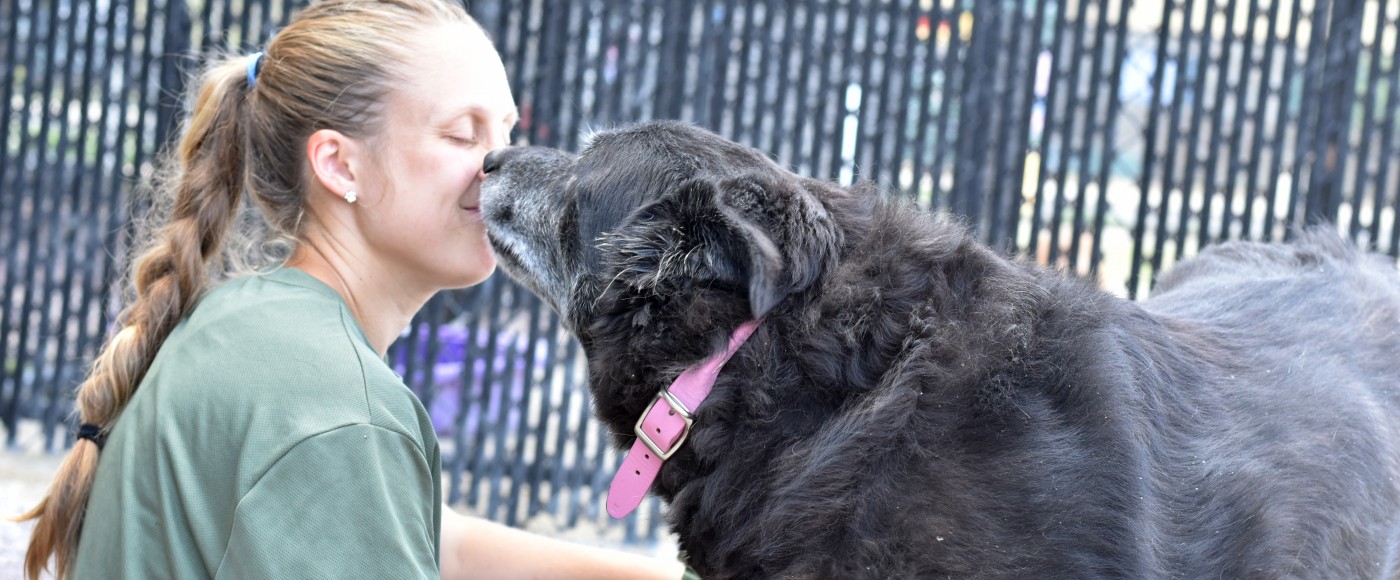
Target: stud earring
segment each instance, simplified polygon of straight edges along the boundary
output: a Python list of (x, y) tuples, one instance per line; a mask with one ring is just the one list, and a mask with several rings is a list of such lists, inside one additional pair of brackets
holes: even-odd
[(355, 191), (351, 190), (346, 193), (344, 197), (345, 201), (350, 204), (354, 204), (357, 199), (357, 195)]

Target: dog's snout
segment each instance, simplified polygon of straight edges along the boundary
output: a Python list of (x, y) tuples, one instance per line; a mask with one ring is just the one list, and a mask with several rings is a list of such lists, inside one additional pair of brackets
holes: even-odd
[(482, 169), (485, 173), (489, 174), (497, 170), (503, 165), (512, 157), (517, 156), (521, 148), (515, 147), (507, 147), (490, 151), (484, 158)]
[(504, 150), (498, 149), (490, 152), (484, 157), (482, 169), (487, 174), (494, 172), (500, 167), (500, 153)]

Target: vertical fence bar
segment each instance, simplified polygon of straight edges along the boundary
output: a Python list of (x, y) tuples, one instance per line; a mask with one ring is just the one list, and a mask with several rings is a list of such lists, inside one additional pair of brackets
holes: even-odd
[(804, 175), (816, 175), (811, 163), (812, 157), (804, 152), (812, 140), (807, 133), (811, 129), (812, 111), (815, 105), (815, 91), (810, 88), (816, 79), (812, 71), (818, 67), (813, 62), (818, 40), (815, 30), (821, 15), (820, 7), (811, 2), (800, 4), (789, 17), (793, 20), (793, 44), (796, 48), (796, 53), (789, 56), (788, 65), (792, 72), (791, 82), (784, 93), (788, 93), (787, 108), (790, 112), (782, 133), (774, 137), (781, 145), (786, 166)]
[(450, 458), (444, 458), (444, 464), (450, 464), (446, 503), (456, 504), (464, 499), (463, 493), (465, 473), (480, 445), (474, 442), (468, 447), (468, 428), (475, 425), (479, 431), (477, 414), (482, 396), (477, 366), (483, 359), (481, 342), (489, 331), (487, 322), (495, 304), (489, 295), (500, 290), (499, 278), (492, 277), (473, 289), (473, 300), (467, 302), (471, 306), (466, 317), (466, 331), (464, 337), (462, 370), (457, 380), (458, 396), (457, 412), (453, 422), (453, 446)]
[[(690, 43), (690, 14), (694, 11), (695, 0), (677, 0), (668, 3), (661, 10), (658, 18), (663, 29), (659, 45), (655, 50), (658, 61), (656, 71), (659, 76), (663, 70), (672, 75), (685, 69), (684, 65), (687, 59), (687, 49)], [(656, 82), (655, 87), (652, 116), (659, 118), (680, 118), (682, 97), (680, 83)]]
[[(1068, 271), (1079, 272), (1079, 260), (1084, 229), (1088, 189), (1093, 178), (1092, 165), (1092, 156), (1095, 134), (1102, 132), (1101, 128), (1111, 129), (1111, 123), (1098, 124), (1099, 98), (1104, 91), (1099, 85), (1102, 79), (1104, 48), (1108, 35), (1108, 8), (1105, 3), (1095, 9), (1094, 38), (1087, 83), (1081, 83), (1076, 74), (1071, 81), (1077, 85), (1086, 84), (1089, 88), (1089, 94), (1083, 110), (1083, 120), (1079, 142), (1078, 160), (1076, 164), (1077, 181), (1068, 254)], [(1100, 199), (1107, 195), (1106, 184), (1101, 183), (1098, 191)], [(1116, 98), (1117, 92), (1116, 87), (1108, 87), (1109, 99)], [(1078, 16), (1082, 20), (1089, 18), (1084, 7)], [(1105, 149), (1101, 154), (1106, 158), (1110, 153)]]
[[(832, 99), (836, 104), (830, 134), (824, 137), (830, 146), (827, 163), (830, 179), (839, 179), (844, 166), (843, 151), (847, 139), (845, 118), (849, 114), (850, 98), (854, 74), (852, 62), (856, 43), (855, 33), (862, 10), (861, 6), (855, 3), (845, 5), (845, 10), (839, 14), (842, 21), (842, 34), (839, 57), (830, 72), (836, 73)], [(859, 135), (852, 135), (848, 138), (855, 139)]]
[[(1387, 101), (1385, 116), (1379, 125), (1383, 136), (1378, 154), (1379, 168), (1376, 180), (1377, 194), (1376, 222), (1380, 222), (1383, 214), (1383, 199), (1388, 195), (1391, 201), (1391, 231), (1389, 239), (1388, 252), (1393, 256), (1400, 256), (1400, 183), (1389, 189), (1392, 171), (1400, 164), (1400, 154), (1395, 145), (1396, 127), (1400, 125), (1400, 58), (1391, 57), (1386, 95)], [(1385, 18), (1397, 34), (1391, 36), (1393, 44), (1400, 35), (1400, 7), (1391, 4), (1383, 5), (1387, 13)], [(1378, 57), (1384, 49), (1381, 39), (1377, 39), (1376, 52)], [(1382, 234), (1377, 230), (1377, 238)]]
[[(1216, 238), (1212, 236), (1210, 225), (1213, 202), (1219, 194), (1217, 180), (1217, 168), (1222, 146), (1222, 136), (1225, 126), (1223, 115), (1226, 109), (1227, 91), (1232, 50), (1236, 42), (1231, 42), (1234, 23), (1235, 5), (1239, 0), (1231, 0), (1222, 8), (1217, 4), (1217, 12), (1223, 11), (1223, 30), (1221, 30), (1220, 57), (1216, 62), (1215, 91), (1209, 126), (1205, 130), (1209, 131), (1210, 137), (1205, 162), (1201, 209), (1198, 218), (1198, 246), (1204, 246)], [(1225, 198), (1224, 211), (1229, 212), (1229, 195), (1227, 191)], [(1212, 18), (1208, 15), (1206, 34), (1210, 35)], [(1236, 110), (1235, 118), (1242, 117)]]
[[(1347, 90), (1359, 90), (1365, 95), (1360, 117), (1363, 122), (1356, 155), (1356, 171), (1350, 189), (1353, 195), (1353, 212), (1347, 231), (1351, 239), (1357, 239), (1364, 226), (1367, 233), (1367, 248), (1380, 249), (1376, 238), (1379, 225), (1379, 208), (1384, 205), (1381, 186), (1376, 182), (1372, 199), (1376, 213), (1371, 216), (1369, 225), (1363, 226), (1362, 220), (1367, 178), (1376, 175), (1367, 169), (1372, 149), (1371, 123), (1376, 113), (1376, 90), (1373, 85), (1362, 87), (1358, 83)], [(1383, 6), (1379, 6), (1375, 15), (1372, 31), (1372, 47), (1365, 78), (1374, 84), (1380, 76), (1380, 45), (1383, 37), (1385, 20)], [(1359, 57), (1361, 53), (1360, 27), (1365, 24), (1360, 20), (1365, 8), (1357, 13), (1357, 52)]]
[(881, 158), (886, 176), (879, 181), (887, 182), (890, 189), (906, 196), (912, 196), (916, 193), (913, 186), (905, 180), (905, 175), (911, 175), (915, 185), (918, 181), (917, 174), (911, 174), (906, 171), (917, 151), (911, 149), (908, 139), (910, 102), (915, 77), (914, 54), (918, 43), (916, 17), (917, 4), (909, 0), (897, 0), (892, 3), (888, 26), (889, 35), (896, 40), (891, 49), (895, 54), (889, 66), (881, 72), (884, 78), (896, 78), (899, 84), (898, 92), (886, 101), (883, 117), (890, 124), (881, 137), (881, 145), (875, 156)]
[[(1069, 168), (1074, 151), (1074, 121), (1079, 117), (1080, 105), (1081, 65), (1084, 60), (1084, 38), (1087, 26), (1086, 7), (1087, 0), (1083, 0), (1078, 5), (1069, 49), (1070, 53), (1063, 107), (1064, 126), (1059, 127), (1059, 147), (1056, 156), (1058, 164), (1055, 175), (1056, 193), (1053, 202), (1049, 235), (1048, 264), (1057, 264), (1060, 259), (1064, 218), (1070, 188), (1068, 186)], [(1053, 109), (1048, 109), (1048, 116)]]
[(1034, 43), (1026, 39), (1021, 30), (1025, 27), (1026, 7), (1015, 3), (1011, 8), (1011, 18), (999, 33), (1010, 38), (1009, 48), (999, 51), (1000, 60), (1006, 63), (1002, 70), (1010, 69), (1010, 75), (997, 75), (1002, 86), (998, 91), (999, 100), (995, 107), (1000, 119), (1000, 129), (996, 136), (1000, 144), (991, 144), (992, 161), (988, 165), (992, 168), (989, 192), (994, 201), (988, 204), (987, 241), (1003, 251), (1014, 252), (1016, 225), (1020, 220), (1019, 205), (1027, 145), (1026, 141), (1028, 129), (1023, 108), (1018, 101), (1027, 94), (1021, 87), (1034, 87), (1034, 75), (1027, 73), (1028, 65), (1035, 62), (1034, 58), (1022, 53), (1022, 44), (1024, 40), (1030, 54), (1034, 54)]
[(772, 79), (771, 108), (768, 113), (760, 108), (758, 116), (761, 122), (766, 122), (766, 131), (764, 125), (759, 125), (759, 135), (766, 137), (755, 142), (756, 146), (783, 161), (785, 166), (794, 166), (794, 154), (784, 150), (788, 141), (783, 137), (791, 134), (796, 121), (792, 116), (788, 98), (795, 86), (801, 86), (793, 77), (806, 67), (806, 59), (802, 57), (795, 36), (799, 10), (804, 9), (803, 5), (787, 6), (774, 0), (766, 0), (766, 13), (777, 15), (782, 21), (782, 28), (773, 28), (777, 36), (771, 39), (774, 46), (772, 57), (763, 59), (760, 79)]
[[(846, 87), (858, 87), (859, 102), (854, 111), (847, 110), (847, 119), (856, 121), (854, 127), (843, 122), (843, 139), (849, 140), (853, 146), (849, 151), (849, 159), (843, 159), (843, 163), (849, 163), (852, 183), (859, 181), (869, 181), (878, 183), (877, 168), (870, 155), (873, 144), (872, 130), (879, 127), (877, 115), (881, 100), (880, 93), (883, 83), (872, 83), (871, 74), (877, 40), (874, 35), (879, 15), (879, 9), (889, 2), (881, 1), (857, 7), (853, 5), (854, 22), (857, 41), (853, 48), (853, 62), (849, 63), (850, 80)], [(854, 135), (844, 135), (845, 130), (853, 130)]]
[[(1193, 77), (1193, 61), (1191, 57), (1191, 48), (1193, 37), (1191, 22), (1194, 5), (1194, 0), (1187, 0), (1179, 11), (1181, 28), (1177, 39), (1175, 57), (1172, 61), (1174, 66), (1170, 116), (1168, 122), (1165, 159), (1162, 163), (1162, 181), (1151, 267), (1153, 273), (1160, 272), (1165, 259), (1166, 240), (1174, 235), (1169, 222), (1171, 212), (1171, 203), (1173, 199), (1184, 206), (1189, 206), (1189, 177), (1177, 178), (1179, 172), (1177, 154), (1182, 148), (1182, 116), (1186, 91)], [(1177, 230), (1184, 227), (1184, 220), (1178, 219), (1175, 226)], [(1179, 180), (1181, 189), (1179, 193), (1172, 192)], [(1161, 38), (1165, 39), (1169, 36), (1165, 30)]]
[[(1258, 15), (1258, 3), (1254, 0), (1245, 0), (1248, 4), (1243, 34), (1232, 34), (1232, 42), (1244, 44), (1240, 60), (1237, 85), (1230, 87), (1234, 105), (1232, 117), (1234, 121), (1229, 136), (1228, 157), (1224, 181), (1221, 185), (1224, 201), (1219, 234), (1214, 240), (1223, 240), (1248, 236), (1248, 221), (1243, 222), (1240, 234), (1232, 234), (1232, 229), (1237, 217), (1234, 210), (1234, 199), (1243, 196), (1245, 205), (1240, 214), (1246, 214), (1253, 198), (1247, 189), (1242, 190), (1234, 185), (1239, 182), (1245, 125), (1248, 114), (1248, 88), (1255, 77), (1253, 68), (1255, 43), (1253, 37), (1254, 25)], [(1236, 10), (1231, 10), (1232, 19)], [(1257, 141), (1252, 134), (1251, 139)]]
[(873, 114), (874, 132), (871, 138), (875, 141), (870, 156), (879, 169), (872, 179), (882, 190), (896, 196), (907, 197), (915, 195), (918, 177), (910, 172), (914, 159), (918, 154), (917, 148), (910, 143), (912, 136), (909, 120), (912, 95), (917, 87), (918, 70), (915, 57), (920, 41), (917, 36), (917, 4), (904, 0), (891, 0), (877, 25), (877, 35), (882, 35), (885, 43), (883, 61), (872, 75), (878, 83), (885, 86), (880, 97), (879, 110)]
[[(11, 165), (19, 163), (22, 156), (22, 150), (12, 152), (10, 145), (12, 131), (23, 125), (13, 122), (14, 87), (18, 58), (19, 23), (22, 17), (19, 0), (0, 2), (0, 22), (4, 22), (5, 32), (4, 43), (0, 47), (0, 56), (5, 64), (0, 73), (0, 143), (0, 186), (8, 183), (7, 174)], [(13, 218), (9, 214), (19, 214), (23, 190), (16, 187), (0, 187), (0, 222), (10, 224)], [(16, 228), (8, 227), (0, 233), (0, 247), (8, 249), (12, 247)], [(6, 382), (5, 357), (0, 353), (0, 404), (4, 403), (3, 395)], [(1, 274), (0, 282), (8, 289), (14, 281), (7, 268)], [(8, 325), (0, 325), (0, 352), (4, 349), (5, 336), (8, 332)], [(14, 426), (0, 412), (0, 418), (8, 431), (14, 431)], [(5, 305), (0, 301), (0, 309)]]
[[(936, 129), (932, 148), (934, 152), (932, 167), (934, 174), (935, 193), (930, 207), (945, 208), (951, 205), (951, 193), (944, 187), (945, 163), (957, 164), (956, 156), (950, 134), (955, 134), (961, 122), (953, 115), (955, 96), (959, 94), (964, 81), (960, 56), (963, 52), (962, 27), (966, 16), (970, 16), (966, 9), (953, 3), (954, 9), (947, 14), (947, 44), (944, 48), (939, 96), (939, 108), (936, 121)], [(957, 107), (962, 107), (962, 102), (956, 102)]]
[[(1242, 237), (1248, 239), (1256, 239), (1264, 236), (1268, 229), (1262, 227), (1258, 236), (1253, 235), (1255, 199), (1264, 194), (1259, 188), (1268, 187), (1273, 181), (1267, 173), (1262, 175), (1264, 185), (1260, 185), (1261, 169), (1267, 166), (1259, 162), (1266, 139), (1266, 120), (1267, 104), (1276, 92), (1271, 89), (1274, 58), (1277, 50), (1275, 29), (1277, 24), (1279, 11), (1278, 7), (1284, 0), (1269, 1), (1264, 34), (1264, 41), (1262, 62), (1259, 68), (1258, 94), (1251, 123), (1253, 127), (1251, 148), (1249, 153), (1250, 165), (1245, 180), (1246, 203), (1242, 220)], [(1251, 15), (1258, 4), (1257, 0), (1251, 7)], [(1279, 152), (1271, 151), (1272, 156), (1277, 156)], [(1251, 24), (1257, 22), (1256, 18), (1251, 18)]]
[[(1331, 73), (1326, 70), (1325, 62), (1328, 57), (1327, 37), (1328, 17), (1331, 5), (1330, 0), (1317, 0), (1310, 15), (1311, 33), (1302, 89), (1302, 98), (1297, 125), (1297, 139), (1294, 148), (1292, 171), (1292, 180), (1295, 191), (1301, 186), (1306, 195), (1301, 200), (1295, 199), (1288, 205), (1287, 222), (1290, 226), (1306, 223), (1324, 213), (1325, 202), (1314, 197), (1313, 186), (1320, 183), (1312, 174), (1319, 167), (1317, 158), (1320, 153), (1316, 148), (1321, 140), (1321, 121), (1324, 103), (1319, 103)], [(1292, 239), (1293, 229), (1285, 230), (1285, 239)], [(1309, 162), (1310, 156), (1315, 162)]]
[(1336, 224), (1340, 206), (1346, 194), (1339, 187), (1344, 180), (1347, 161), (1350, 149), (1350, 125), (1355, 94), (1354, 86), (1360, 43), (1360, 20), (1362, 12), (1358, 8), (1362, 0), (1337, 0), (1332, 6), (1328, 21), (1320, 96), (1323, 100), (1318, 112), (1317, 140), (1314, 144), (1309, 187), (1309, 213), (1305, 219), (1309, 224), (1316, 223)]
[[(1291, 224), (1292, 208), (1296, 206), (1295, 197), (1299, 190), (1296, 161), (1288, 170), (1291, 177), (1286, 190), (1280, 187), (1278, 181), (1282, 175), (1289, 114), (1289, 98), (1295, 73), (1297, 36), (1299, 24), (1303, 17), (1301, 11), (1301, 0), (1294, 0), (1291, 5), (1289, 27), (1286, 37), (1288, 41), (1284, 48), (1286, 53), (1279, 91), (1276, 96), (1278, 104), (1273, 126), (1274, 130), (1270, 170), (1266, 177), (1265, 186), (1268, 192), (1265, 221), (1265, 241), (1280, 239), (1285, 235), (1276, 232), (1275, 222), (1278, 221), (1277, 200), (1279, 195), (1284, 195), (1289, 202), (1281, 225), (1286, 228)], [(1296, 131), (1302, 133), (1301, 115), (1295, 125)], [(1294, 147), (1298, 140), (1295, 135)], [(1300, 101), (1305, 102), (1300, 95)]]
[[(1147, 125), (1145, 130), (1142, 169), (1139, 185), (1139, 203), (1133, 230), (1134, 246), (1128, 281), (1128, 296), (1137, 300), (1149, 280), (1142, 280), (1142, 271), (1144, 267), (1148, 217), (1150, 212), (1151, 193), (1154, 185), (1153, 172), (1158, 156), (1158, 133), (1162, 114), (1165, 79), (1168, 54), (1167, 49), (1170, 39), (1170, 21), (1175, 0), (1162, 0), (1163, 9), (1158, 31), (1151, 85)], [(1163, 209), (1158, 215), (1155, 231), (1154, 241), (1160, 242), (1165, 224), (1163, 217), (1167, 212)], [(1151, 271), (1155, 272), (1159, 264), (1161, 248), (1159, 243), (1154, 248)], [(1169, 191), (1162, 187), (1158, 197), (1160, 209), (1168, 205)], [(1169, 165), (1163, 165), (1164, 176), (1170, 173)]]
[[(740, 35), (742, 48), (738, 53), (739, 57), (735, 73), (734, 98), (726, 107), (730, 112), (731, 124), (726, 134), (737, 141), (745, 143), (756, 144), (749, 121), (749, 107), (756, 107), (758, 99), (751, 68), (751, 62), (764, 43), (760, 38), (762, 28), (755, 22), (761, 12), (760, 2), (745, 2), (742, 17), (743, 21)], [(691, 12), (686, 11), (683, 15), (687, 25)], [(682, 21), (681, 17), (672, 17), (671, 20)], [(674, 70), (684, 70), (683, 65)], [(750, 99), (751, 93), (755, 97)]]
[[(1031, 33), (1026, 48), (1025, 61), (1029, 74), (1024, 86), (1019, 117), (1024, 123), (1018, 142), (1023, 144), (1018, 161), (1020, 179), (1011, 185), (1016, 201), (1010, 210), (1016, 216), (1011, 221), (1008, 237), (1010, 244), (1009, 249), (1013, 252), (1026, 251), (1031, 260), (1036, 258), (1036, 242), (1039, 229), (1038, 200), (1036, 193), (1042, 180), (1042, 170), (1045, 158), (1043, 113), (1040, 124), (1035, 123), (1040, 79), (1041, 55), (1046, 53), (1043, 40), (1048, 2), (1036, 2), (1031, 23)], [(1031, 213), (1027, 224), (1030, 243), (1021, 247), (1020, 236), (1021, 221), (1020, 208), (1027, 203), (1030, 207)], [(1025, 175), (1027, 162), (1033, 152), (1037, 161), (1032, 175)], [(1026, 179), (1033, 179), (1036, 184), (1027, 200)], [(1048, 80), (1049, 70), (1044, 72)]]
[(1092, 231), (1092, 240), (1089, 271), (1090, 275), (1097, 274), (1102, 255), (1102, 236), (1109, 210), (1109, 190), (1112, 179), (1111, 169), (1116, 150), (1115, 134), (1114, 127), (1122, 100), (1121, 95), (1123, 65), (1127, 58), (1127, 28), (1129, 16), (1130, 3), (1124, 0), (1118, 0), (1119, 14), (1114, 33), (1114, 52), (1109, 80), (1110, 87), (1106, 117), (1104, 122), (1100, 148), (1101, 154), (1096, 180), (1099, 184), (1099, 193)]
[[(1047, 79), (1043, 119), (1044, 130), (1041, 137), (1041, 171), (1036, 183), (1029, 246), (1030, 254), (1038, 257), (1041, 231), (1046, 228), (1051, 229), (1049, 244), (1051, 248), (1044, 262), (1053, 263), (1056, 255), (1053, 250), (1059, 237), (1054, 233), (1056, 218), (1052, 217), (1049, 223), (1045, 224), (1042, 209), (1047, 202), (1046, 193), (1047, 174), (1052, 161), (1063, 163), (1065, 146), (1062, 137), (1058, 149), (1052, 144), (1058, 132), (1056, 128), (1056, 108), (1059, 104), (1059, 82), (1055, 73), (1061, 66), (1064, 31), (1068, 19), (1065, 3), (1070, 0), (1062, 0), (1055, 4), (1053, 32), (1048, 47), (1042, 47), (1042, 53), (1045, 57)], [(1063, 194), (1063, 182), (1057, 176), (1055, 190), (1057, 198)]]
[[(1201, 30), (1195, 32), (1198, 47), (1195, 70), (1191, 82), (1190, 94), (1193, 105), (1190, 109), (1189, 124), (1183, 144), (1187, 148), (1181, 180), (1181, 204), (1174, 238), (1177, 260), (1191, 253), (1186, 246), (1191, 239), (1188, 235), (1192, 216), (1195, 211), (1192, 202), (1199, 192), (1202, 199), (1202, 207), (1208, 203), (1208, 192), (1197, 190), (1199, 180), (1197, 174), (1198, 168), (1203, 160), (1199, 149), (1203, 131), (1209, 131), (1211, 127), (1203, 126), (1204, 117), (1221, 104), (1215, 102), (1210, 110), (1206, 108), (1206, 80), (1211, 72), (1212, 65), (1216, 64), (1217, 78), (1219, 74), (1218, 62), (1211, 56), (1213, 39), (1210, 33), (1214, 6), (1209, 2), (1202, 2), (1203, 22)], [(1176, 103), (1179, 108), (1183, 103)], [(1190, 13), (1186, 21), (1190, 21)]]
[(987, 164), (988, 134), (994, 114), (993, 110), (995, 86), (994, 64), (996, 59), (994, 41), (995, 33), (999, 28), (1000, 7), (997, 2), (977, 2), (972, 6), (973, 26), (970, 44), (963, 66), (966, 80), (959, 95), (961, 106), (958, 122), (955, 166), (953, 179), (954, 187), (950, 208), (951, 212), (958, 215), (980, 218), (985, 201)]

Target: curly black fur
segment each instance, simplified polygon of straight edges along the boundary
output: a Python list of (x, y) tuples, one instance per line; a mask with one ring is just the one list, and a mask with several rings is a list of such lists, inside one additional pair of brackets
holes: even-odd
[(1233, 242), (1207, 249), (1162, 277), (1154, 297), (1140, 304), (1118, 299), (1083, 282), (990, 252), (953, 221), (862, 187), (847, 189), (790, 174), (756, 152), (684, 124), (655, 123), (599, 135), (580, 158), (529, 149), (501, 152), (502, 167), (486, 181), (484, 208), (504, 267), (558, 308), (587, 351), (596, 410), (625, 449), (641, 411), (682, 369), (721, 349), (733, 328), (754, 316), (765, 322), (726, 366), (684, 447), (663, 469), (653, 491), (670, 502), (670, 521), (694, 567), (707, 578), (1376, 578), (1400, 575), (1400, 280), (1393, 262), (1365, 256), (1326, 231), (1308, 233), (1289, 246)]

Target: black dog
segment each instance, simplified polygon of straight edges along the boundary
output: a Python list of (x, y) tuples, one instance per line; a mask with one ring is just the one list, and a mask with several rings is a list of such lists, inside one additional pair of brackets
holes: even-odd
[(737, 326), (761, 318), (758, 329), (725, 366), (680, 449), (663, 465), (652, 491), (669, 501), (671, 522), (695, 570), (714, 578), (826, 577), (831, 578), (1388, 578), (1400, 574), (1400, 278), (1392, 261), (1359, 253), (1332, 234), (1311, 231), (1289, 246), (1233, 242), (1210, 248), (1161, 278), (1154, 296), (1142, 304), (1121, 300), (1083, 283), (980, 247), (958, 224), (864, 187), (844, 188), (784, 171), (759, 152), (681, 123), (653, 123), (598, 135), (580, 156), (539, 148), (501, 150), (488, 157), (483, 205), (493, 244), (506, 271), (552, 304), (586, 349), (597, 412), (623, 446), (634, 445), (634, 423), (682, 370), (721, 350)]

